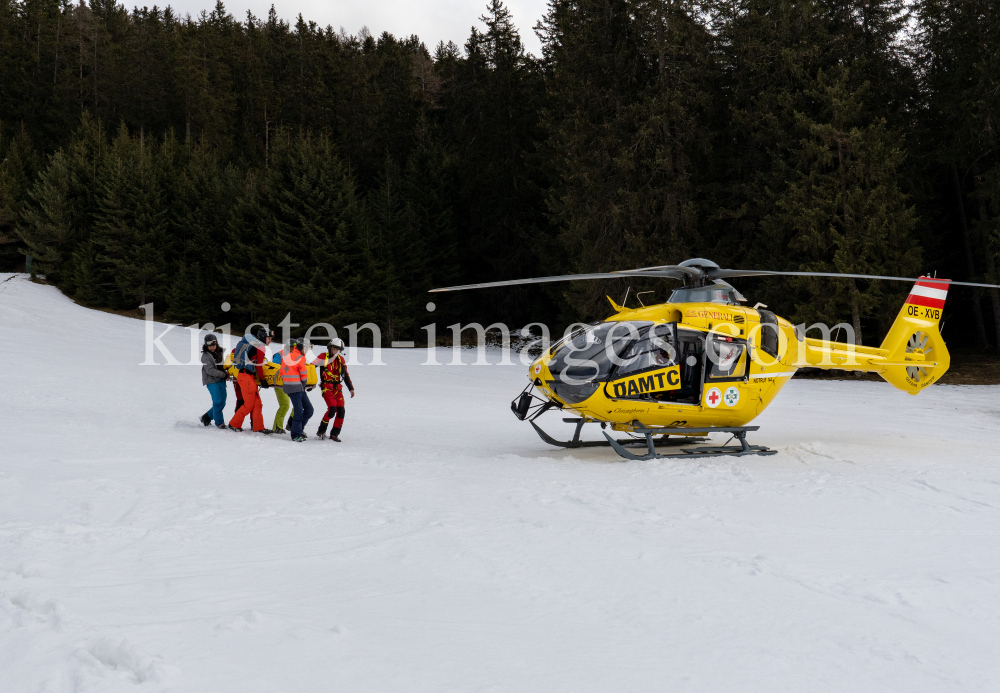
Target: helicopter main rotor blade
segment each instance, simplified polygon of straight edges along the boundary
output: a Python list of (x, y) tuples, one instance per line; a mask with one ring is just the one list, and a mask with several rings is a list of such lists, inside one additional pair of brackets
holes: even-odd
[[(668, 270), (675, 271), (691, 279), (697, 279), (705, 275), (702, 269), (695, 267), (685, 267), (677, 265), (665, 265), (659, 266), (639, 268), (629, 271), (636, 272), (644, 272), (664, 270)], [(618, 271), (613, 273), (620, 274), (623, 272)]]
[(920, 281), (952, 286), (966, 286), (982, 288), (1000, 288), (1000, 285), (953, 281), (928, 277), (913, 278), (860, 274), (811, 272), (721, 269), (717, 267), (708, 267), (665, 265), (609, 272), (563, 275), (499, 281), (438, 288), (428, 291), (432, 293), (533, 284), (598, 279), (619, 279), (625, 277), (652, 277), (682, 280), (717, 279), (740, 277), (785, 276), (869, 279), (910, 282)]
[(564, 275), (500, 281), (448, 287), (432, 289), (429, 293), (442, 292), (530, 284), (597, 279), (619, 279), (625, 277), (656, 277), (661, 278), (684, 279), (689, 276), (687, 268), (667, 269), (649, 271), (629, 270), (614, 272), (583, 274)]
[(787, 276), (873, 279), (895, 281), (914, 282), (918, 281), (936, 283), (951, 286), (966, 286), (984, 288), (1000, 288), (1000, 285), (964, 282), (953, 281), (929, 277), (911, 278), (861, 274), (809, 272), (745, 270), (711, 269), (706, 272), (707, 277), (715, 279), (738, 277), (769, 276)]

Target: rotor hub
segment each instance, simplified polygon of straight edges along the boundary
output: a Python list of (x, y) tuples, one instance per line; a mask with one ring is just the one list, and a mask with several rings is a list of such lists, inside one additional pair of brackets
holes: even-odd
[(704, 286), (713, 281), (713, 270), (721, 269), (718, 264), (710, 260), (703, 258), (691, 258), (678, 264), (678, 267), (683, 267), (697, 270), (700, 274), (695, 277), (684, 277), (684, 286), (699, 288)]

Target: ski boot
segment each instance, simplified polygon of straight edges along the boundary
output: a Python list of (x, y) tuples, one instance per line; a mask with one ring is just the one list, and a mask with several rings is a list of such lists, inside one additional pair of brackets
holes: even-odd
[(326, 438), (326, 432), (328, 424), (325, 422), (321, 422), (317, 431), (316, 436), (321, 440)]
[(230, 430), (237, 432), (241, 432), (244, 430), (240, 427), (236, 427), (231, 425), (226, 426)]
[(225, 430), (228, 428), (226, 424), (218, 424), (216, 427), (221, 430)]
[(200, 418), (201, 423), (205, 426), (211, 425), (210, 424), (212, 420), (212, 419), (207, 412)]
[(266, 435), (271, 435), (275, 432), (270, 429), (264, 428), (259, 431), (255, 431), (255, 433), (259, 433), (268, 436)]
[(275, 426), (273, 429), (273, 433), (278, 434), (284, 434), (289, 432), (279, 426)]
[(329, 437), (331, 441), (337, 442), (341, 442), (341, 439), (339, 438), (340, 428), (334, 428), (331, 432)]
[(300, 435), (292, 439), (293, 442), (305, 442), (305, 440), (306, 440), (304, 436)]

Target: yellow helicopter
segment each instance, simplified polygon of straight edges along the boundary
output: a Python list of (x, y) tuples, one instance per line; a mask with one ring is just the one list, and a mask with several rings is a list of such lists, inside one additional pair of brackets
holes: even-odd
[[(608, 445), (626, 459), (681, 458), (776, 453), (771, 449), (746, 443), (746, 433), (760, 427), (747, 425), (769, 405), (798, 369), (803, 367), (876, 373), (899, 390), (915, 395), (942, 377), (951, 363), (939, 326), (949, 286), (995, 286), (928, 277), (914, 279), (854, 274), (723, 269), (710, 260), (698, 258), (672, 265), (603, 273), (554, 276), (440, 288), (438, 292), (550, 282), (631, 277), (680, 279), (684, 286), (674, 290), (666, 303), (628, 309), (607, 298), (616, 313), (604, 321), (582, 327), (544, 351), (529, 367), (529, 385), (510, 405), (518, 419), (528, 420), (545, 443), (568, 448)], [(913, 281), (911, 292), (880, 347), (868, 347), (806, 336), (805, 330), (770, 312), (762, 303), (748, 308), (746, 299), (725, 280), (737, 277), (777, 275)], [(575, 415), (563, 421), (577, 425), (572, 440), (562, 442), (551, 437), (534, 422), (551, 408)], [(658, 455), (655, 446), (703, 443), (709, 433), (729, 433), (739, 444), (688, 448), (676, 454)], [(582, 441), (581, 428), (589, 422), (637, 437), (617, 439), (604, 432), (605, 441)], [(636, 455), (625, 446), (644, 442), (646, 454)]]

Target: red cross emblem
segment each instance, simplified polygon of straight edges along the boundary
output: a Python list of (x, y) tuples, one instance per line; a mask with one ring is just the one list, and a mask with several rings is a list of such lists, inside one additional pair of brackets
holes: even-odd
[(718, 391), (713, 389), (708, 396), (709, 402), (713, 405), (718, 404), (719, 396)]

